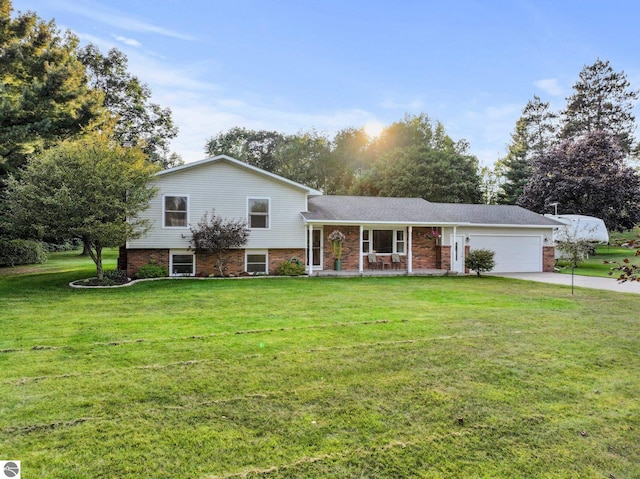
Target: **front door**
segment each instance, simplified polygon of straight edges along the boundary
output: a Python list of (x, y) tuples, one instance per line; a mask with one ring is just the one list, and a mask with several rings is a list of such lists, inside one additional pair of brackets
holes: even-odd
[(456, 235), (455, 238), (452, 234), (451, 239), (451, 257), (452, 271), (460, 273), (464, 273), (465, 270), (464, 265), (465, 262), (464, 257), (465, 240), (463, 235)]
[[(312, 236), (312, 245), (313, 261), (313, 265), (314, 269), (322, 269), (322, 229), (313, 229)], [(308, 263), (308, 257), (307, 260)]]

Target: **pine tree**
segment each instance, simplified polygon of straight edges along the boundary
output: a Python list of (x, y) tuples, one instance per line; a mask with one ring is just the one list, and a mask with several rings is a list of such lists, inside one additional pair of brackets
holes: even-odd
[(625, 153), (629, 154), (634, 146), (635, 118), (633, 114), (633, 107), (638, 98), (639, 91), (630, 89), (630, 84), (624, 72), (615, 72), (609, 62), (598, 59), (593, 65), (585, 66), (580, 73), (578, 82), (573, 86), (574, 94), (567, 99), (567, 108), (562, 113), (562, 138), (575, 138), (585, 133), (599, 131), (612, 135)]

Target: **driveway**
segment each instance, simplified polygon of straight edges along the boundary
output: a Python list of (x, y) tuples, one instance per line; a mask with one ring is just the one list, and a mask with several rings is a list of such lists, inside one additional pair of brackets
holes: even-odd
[[(640, 282), (632, 282), (618, 283), (614, 278), (607, 278), (586, 276), (574, 275), (574, 286), (588, 288), (640, 294)], [(571, 274), (549, 273), (489, 273), (495, 276), (505, 277), (510, 278), (571, 286)]]

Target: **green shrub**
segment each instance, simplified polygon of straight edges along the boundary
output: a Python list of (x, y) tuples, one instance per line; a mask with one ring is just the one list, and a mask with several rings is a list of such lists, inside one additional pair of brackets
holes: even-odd
[(136, 279), (143, 279), (164, 277), (168, 277), (168, 268), (165, 266), (153, 263), (148, 263), (148, 264), (141, 266), (135, 276)]
[(47, 258), (47, 253), (42, 243), (37, 241), (16, 239), (14, 240), (0, 240), (0, 266), (11, 266), (31, 264), (40, 264), (45, 262)]
[(465, 264), (466, 268), (472, 271), (476, 271), (477, 275), (480, 276), (482, 272), (487, 272), (492, 270), (495, 266), (495, 252), (488, 249), (474, 249), (476, 250), (471, 250), (465, 259)]
[(280, 264), (275, 270), (275, 274), (279, 276), (297, 276), (305, 274), (305, 266), (298, 261), (288, 261)]

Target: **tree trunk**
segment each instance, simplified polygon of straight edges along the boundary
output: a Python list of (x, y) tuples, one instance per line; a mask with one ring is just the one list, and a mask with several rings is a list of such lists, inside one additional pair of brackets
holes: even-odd
[(81, 254), (81, 256), (90, 256), (90, 247), (88, 243), (83, 240), (83, 250)]
[(222, 256), (222, 252), (218, 250), (217, 255), (217, 259), (218, 259), (217, 263), (217, 267), (219, 271), (221, 277), (224, 277), (223, 262)]
[(102, 247), (100, 243), (96, 243), (93, 250), (89, 245), (88, 250), (89, 254), (94, 262), (96, 266), (96, 272), (98, 280), (102, 280), (104, 277), (102, 262)]

